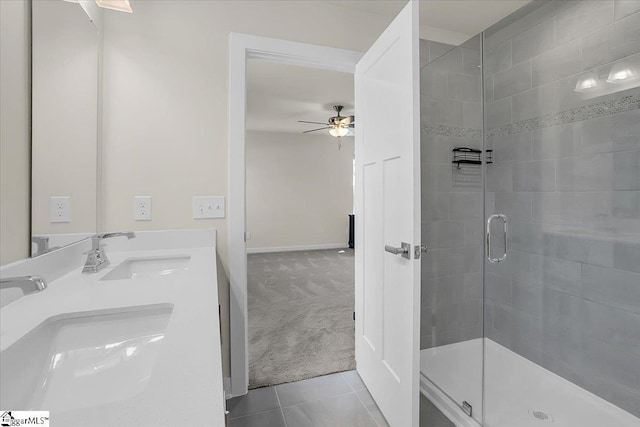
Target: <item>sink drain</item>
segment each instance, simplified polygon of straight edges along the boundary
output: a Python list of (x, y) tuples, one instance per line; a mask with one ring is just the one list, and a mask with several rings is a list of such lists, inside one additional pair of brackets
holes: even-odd
[(548, 423), (552, 423), (554, 422), (554, 418), (550, 415), (542, 411), (529, 409), (531, 410), (528, 411), (531, 416), (537, 420), (540, 421)]

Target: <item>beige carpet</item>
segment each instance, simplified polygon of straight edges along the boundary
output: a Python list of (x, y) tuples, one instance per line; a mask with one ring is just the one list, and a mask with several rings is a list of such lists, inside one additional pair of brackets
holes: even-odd
[(354, 344), (354, 324), (352, 316), (354, 304), (354, 265), (353, 250), (347, 249), (342, 253), (338, 250), (327, 250), (255, 254), (248, 255), (249, 355), (249, 386), (254, 388), (301, 380), (331, 373), (355, 369)]

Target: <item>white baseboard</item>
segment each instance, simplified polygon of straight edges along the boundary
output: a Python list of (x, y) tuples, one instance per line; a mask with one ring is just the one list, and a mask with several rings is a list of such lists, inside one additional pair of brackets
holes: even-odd
[(348, 248), (348, 243), (337, 243), (335, 244), (328, 244), (310, 245), (296, 246), (278, 247), (256, 248), (247, 248), (247, 253), (250, 254), (262, 253), (281, 252), (299, 251), (310, 250), (335, 249), (344, 249)]

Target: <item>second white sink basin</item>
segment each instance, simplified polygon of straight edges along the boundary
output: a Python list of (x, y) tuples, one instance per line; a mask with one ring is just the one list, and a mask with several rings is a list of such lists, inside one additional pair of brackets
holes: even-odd
[(159, 304), (82, 313), (69, 313), (49, 318), (0, 354), (0, 406), (4, 408), (20, 408), (26, 410), (45, 410), (59, 412), (104, 405), (116, 401), (129, 399), (143, 391), (147, 386), (173, 310), (173, 304)]
[(137, 258), (130, 258), (125, 260), (99, 280), (117, 280), (130, 279), (149, 278), (165, 276), (187, 270), (190, 259), (190, 256), (178, 256), (174, 257), (159, 257)]

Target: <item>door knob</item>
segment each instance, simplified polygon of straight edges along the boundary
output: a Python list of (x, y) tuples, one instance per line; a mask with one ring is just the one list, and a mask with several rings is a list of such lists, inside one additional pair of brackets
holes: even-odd
[(410, 250), (411, 246), (410, 244), (405, 242), (401, 242), (401, 247), (394, 247), (389, 245), (385, 245), (385, 251), (391, 253), (395, 255), (401, 255), (403, 258), (410, 259)]

